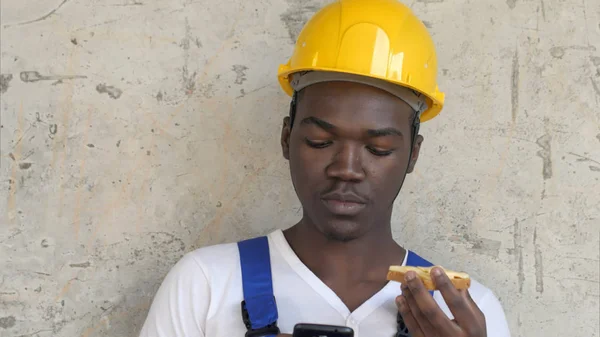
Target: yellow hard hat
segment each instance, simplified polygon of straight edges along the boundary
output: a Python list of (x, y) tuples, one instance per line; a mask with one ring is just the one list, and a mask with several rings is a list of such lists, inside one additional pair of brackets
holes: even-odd
[(278, 77), (281, 87), (291, 97), (294, 91), (290, 82), (294, 73), (309, 71), (339, 72), (363, 76), (381, 80), (412, 89), (426, 96), (427, 109), (421, 114), (421, 121), (427, 121), (438, 115), (444, 105), (444, 93), (439, 90), (437, 83), (437, 61), (435, 49), (432, 39), (425, 26), (412, 12), (409, 8), (396, 0), (337, 0), (318, 11), (306, 24), (298, 37), (293, 54), (287, 64), (279, 66)]

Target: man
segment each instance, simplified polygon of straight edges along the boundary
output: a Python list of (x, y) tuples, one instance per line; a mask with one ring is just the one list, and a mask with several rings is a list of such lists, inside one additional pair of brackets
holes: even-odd
[(141, 333), (141, 337), (192, 336), (222, 337), (291, 334), (296, 323), (314, 323), (352, 327), (355, 336), (386, 337), (410, 335), (417, 337), (508, 337), (509, 333), (501, 304), (490, 290), (474, 280), (469, 291), (456, 290), (440, 269), (433, 269), (432, 275), (439, 290), (430, 294), (414, 273), (407, 274), (405, 283), (387, 282), (385, 276), (390, 265), (431, 265), (417, 255), (402, 248), (392, 238), (391, 223), (393, 204), (407, 175), (415, 167), (424, 138), (418, 134), (420, 121), (430, 120), (440, 112), (445, 97), (436, 86), (437, 61), (432, 41), (424, 26), (409, 9), (395, 0), (339, 0), (318, 12), (304, 27), (290, 61), (279, 68), (279, 80), (284, 90), (293, 96), (289, 117), (284, 118), (281, 140), (283, 155), (289, 161), (292, 181), (303, 208), (303, 217), (297, 224), (283, 231), (278, 230), (262, 238), (201, 248), (184, 256), (168, 274), (157, 293)]

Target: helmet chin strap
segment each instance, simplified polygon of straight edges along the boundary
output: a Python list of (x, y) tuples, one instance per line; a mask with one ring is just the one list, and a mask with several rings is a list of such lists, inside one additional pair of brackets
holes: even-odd
[(289, 113), (290, 119), (290, 131), (293, 126), (293, 124), (295, 120), (296, 111), (297, 101), (298, 92), (296, 91), (294, 91), (291, 102), (290, 103), (290, 109)]

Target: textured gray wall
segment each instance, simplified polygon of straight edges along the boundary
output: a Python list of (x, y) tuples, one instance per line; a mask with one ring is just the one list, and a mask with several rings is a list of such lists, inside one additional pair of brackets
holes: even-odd
[[(249, 1), (119, 0), (2, 0), (1, 5), (1, 56), (0, 327), (0, 336), (136, 336), (156, 289), (169, 268), (186, 252), (207, 244), (236, 240), (291, 225), (301, 214), (278, 143), (280, 124), (289, 103), (276, 82), (276, 67), (290, 55), (295, 34), (323, 1), (277, 0)], [(409, 3), (430, 29), (438, 46), (441, 86), (447, 93), (447, 106), (441, 115), (421, 128), (426, 139), (417, 172), (409, 178), (398, 202), (393, 231), (400, 242), (440, 264), (466, 270), (494, 290), (503, 302), (514, 336), (599, 336), (600, 110), (600, 2), (593, 0), (416, 0)]]

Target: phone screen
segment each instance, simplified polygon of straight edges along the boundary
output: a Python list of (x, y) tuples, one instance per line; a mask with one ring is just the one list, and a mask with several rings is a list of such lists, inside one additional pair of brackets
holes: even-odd
[(293, 337), (354, 337), (354, 332), (352, 328), (340, 326), (313, 324), (300, 323), (295, 325), (293, 335)]

